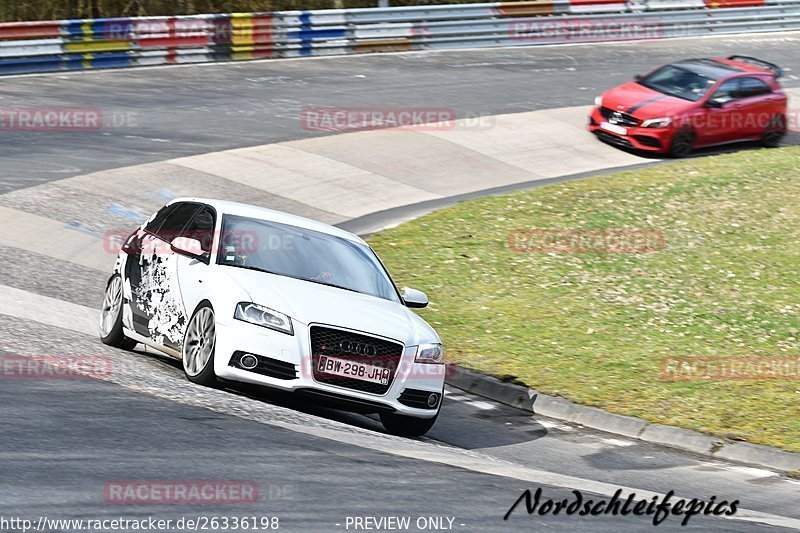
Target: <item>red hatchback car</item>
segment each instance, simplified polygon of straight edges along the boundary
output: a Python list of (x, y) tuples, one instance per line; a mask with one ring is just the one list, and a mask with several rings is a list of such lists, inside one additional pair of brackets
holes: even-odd
[(733, 56), (727, 59), (693, 59), (670, 64), (613, 89), (596, 98), (588, 129), (602, 140), (621, 147), (679, 157), (686, 156), (695, 148), (745, 141), (760, 141), (764, 146), (777, 147), (787, 133), (786, 119), (788, 99), (778, 83), (783, 71), (771, 63), (744, 56)]

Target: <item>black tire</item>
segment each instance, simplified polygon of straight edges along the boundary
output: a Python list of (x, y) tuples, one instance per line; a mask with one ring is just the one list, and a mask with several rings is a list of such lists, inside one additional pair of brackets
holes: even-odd
[(780, 116), (776, 116), (771, 119), (769, 124), (762, 135), (761, 140), (761, 145), (768, 148), (778, 148), (787, 134), (785, 117)]
[(434, 425), (438, 417), (438, 413), (434, 417), (426, 419), (407, 416), (394, 413), (380, 413), (380, 419), (387, 432), (394, 435), (409, 437), (418, 437), (427, 433)]
[(682, 158), (688, 156), (693, 151), (696, 138), (695, 132), (689, 128), (684, 128), (675, 133), (672, 140), (669, 153), (670, 157), (677, 158)]
[(103, 303), (101, 309), (100, 338), (101, 342), (107, 345), (126, 350), (131, 350), (136, 346), (137, 341), (126, 337), (123, 332), (122, 318), (123, 296), (121, 275), (115, 273), (108, 281)]
[[(213, 309), (209, 301), (204, 301), (197, 308), (187, 324), (182, 346), (182, 365), (187, 379), (194, 383), (209, 387), (215, 387), (219, 384), (214, 369), (214, 364), (216, 337), (214, 324), (215, 318)], [(211, 325), (210, 334), (206, 324), (210, 312)], [(196, 357), (202, 353), (206, 360), (198, 362)], [(199, 350), (193, 354), (195, 359), (190, 360), (193, 349)], [(209, 341), (211, 344), (210, 353), (207, 353)], [(196, 368), (199, 363), (203, 368)]]

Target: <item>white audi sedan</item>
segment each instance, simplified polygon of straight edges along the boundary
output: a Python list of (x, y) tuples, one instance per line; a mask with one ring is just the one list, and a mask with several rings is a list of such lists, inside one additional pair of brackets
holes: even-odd
[(420, 436), (434, 425), (443, 399), (445, 369), (442, 344), (436, 332), (409, 308), (424, 308), (429, 301), (424, 293), (408, 288), (401, 293), (374, 252), (361, 238), (334, 227), (308, 219), (263, 208), (224, 201), (182, 198), (170, 202), (125, 240), (107, 285), (101, 316), (100, 335), (103, 343), (130, 350), (140, 342), (181, 360), (188, 380), (211, 387), (221, 380), (244, 382), (310, 395), (357, 411), (378, 413), (385, 428), (392, 434)]

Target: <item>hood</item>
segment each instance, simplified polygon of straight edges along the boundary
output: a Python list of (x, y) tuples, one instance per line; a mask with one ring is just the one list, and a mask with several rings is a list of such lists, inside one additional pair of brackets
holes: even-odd
[(252, 302), (279, 311), (304, 324), (316, 323), (336, 326), (381, 336), (399, 341), (406, 345), (440, 341), (438, 335), (424, 320), (400, 303), (325, 285), (247, 269), (231, 267), (220, 267), (223, 272), (249, 294)]
[(661, 93), (634, 82), (629, 82), (606, 92), (603, 96), (603, 106), (614, 111), (621, 111), (641, 119), (659, 118), (665, 116), (673, 116), (694, 107), (695, 103)]

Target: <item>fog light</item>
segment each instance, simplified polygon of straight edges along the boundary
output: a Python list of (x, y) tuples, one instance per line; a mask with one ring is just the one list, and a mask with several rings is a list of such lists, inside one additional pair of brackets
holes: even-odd
[(438, 403), (439, 399), (439, 398), (438, 394), (434, 393), (433, 393), (428, 396), (427, 403), (430, 408), (435, 408)]
[(240, 363), (241, 367), (245, 369), (250, 370), (254, 369), (258, 364), (258, 359), (254, 355), (250, 354), (244, 354), (240, 359), (239, 363)]

